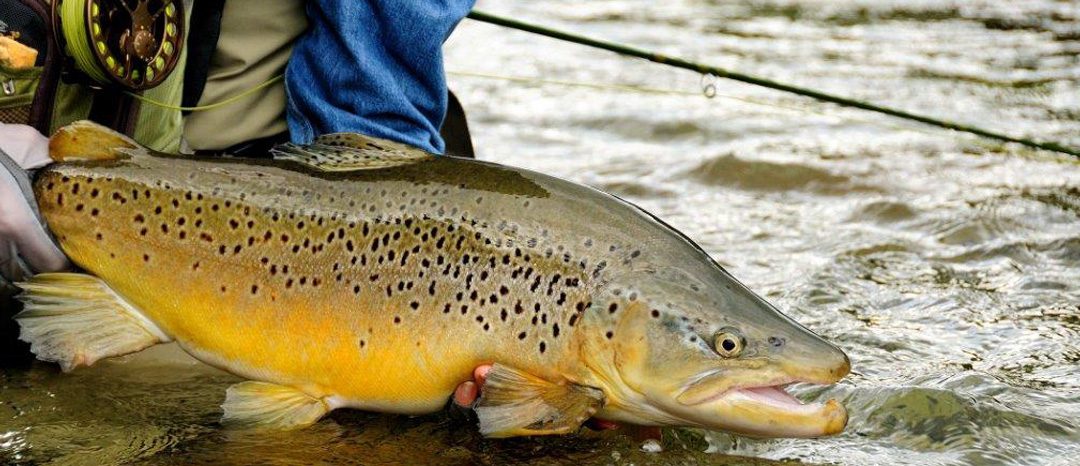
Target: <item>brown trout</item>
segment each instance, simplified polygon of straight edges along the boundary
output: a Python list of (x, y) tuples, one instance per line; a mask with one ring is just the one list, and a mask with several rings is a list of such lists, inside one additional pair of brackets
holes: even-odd
[(814, 437), (842, 431), (848, 416), (838, 401), (804, 404), (782, 389), (792, 383), (833, 384), (850, 371), (846, 354), (795, 322), (741, 284), (686, 237), (639, 208), (591, 188), (530, 171), (487, 162), (432, 155), (398, 144), (352, 134), (327, 135), (308, 146), (279, 145), (272, 160), (184, 157), (155, 153), (101, 127), (83, 121), (60, 130), (50, 142), (54, 164), (40, 171), (34, 186), (42, 214), (67, 255), (86, 273), (40, 274), (23, 284), (22, 336), (41, 359), (59, 362), (65, 370), (172, 340), (201, 361), (250, 380), (228, 388), (223, 406), (225, 422), (280, 428), (307, 426), (337, 407), (412, 414), (436, 412), (479, 364), (494, 364), (476, 408), (482, 434), (493, 437), (571, 433), (590, 417), (642, 425), (707, 427), (756, 436)]

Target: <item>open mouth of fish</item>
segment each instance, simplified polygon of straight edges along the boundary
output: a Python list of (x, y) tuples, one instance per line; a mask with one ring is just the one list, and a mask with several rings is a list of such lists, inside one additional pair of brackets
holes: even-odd
[(817, 437), (835, 434), (843, 430), (847, 422), (847, 412), (839, 402), (833, 399), (823, 402), (804, 402), (788, 392), (789, 386), (799, 381), (787, 379), (780, 381), (748, 386), (726, 388), (691, 401), (688, 406), (706, 411), (717, 418), (721, 428), (753, 436), (768, 437)]
[(806, 403), (789, 393), (786, 388), (792, 384), (780, 384), (767, 386), (736, 388), (732, 389), (718, 395), (717, 398), (726, 398), (746, 401), (768, 405), (791, 412), (801, 412), (810, 414), (820, 412), (827, 409), (828, 402), (816, 402)]

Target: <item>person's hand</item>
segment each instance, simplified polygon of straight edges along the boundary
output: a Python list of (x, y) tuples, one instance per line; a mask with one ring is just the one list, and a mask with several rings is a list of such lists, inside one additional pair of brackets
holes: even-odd
[(37, 211), (27, 170), (35, 169), (48, 164), (51, 160), (48, 155), (48, 139), (29, 126), (5, 124), (0, 123), (0, 278), (12, 282), (22, 280), (35, 273), (59, 271), (70, 268), (70, 264), (46, 230)]
[[(474, 403), (479, 397), (488, 373), (491, 369), (491, 365), (482, 365), (475, 368), (473, 374), (473, 380), (461, 383), (455, 390), (453, 396), (453, 402), (459, 407), (465, 409), (471, 409)], [(620, 426), (613, 422), (594, 418), (589, 420), (584, 424), (591, 429), (596, 430), (607, 430), (616, 429)]]

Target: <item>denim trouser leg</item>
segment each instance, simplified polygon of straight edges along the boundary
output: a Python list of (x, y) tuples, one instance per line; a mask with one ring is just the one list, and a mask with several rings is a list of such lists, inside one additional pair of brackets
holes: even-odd
[(470, 10), (475, 0), (410, 1), (346, 0), (311, 0), (306, 7), (311, 27), (295, 44), (286, 72), (286, 87), (288, 98), (288, 124), (293, 142), (308, 143), (317, 135), (335, 132), (357, 132), (410, 144), (431, 152), (442, 153), (445, 145), (438, 133), (447, 108), (447, 93), (443, 63), (442, 44), (456, 25)]

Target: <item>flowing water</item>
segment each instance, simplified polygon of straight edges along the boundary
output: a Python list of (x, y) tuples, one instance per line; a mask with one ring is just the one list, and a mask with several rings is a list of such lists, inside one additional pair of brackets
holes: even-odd
[[(467, 108), (479, 157), (543, 171), (613, 192), (652, 211), (693, 238), (736, 276), (810, 328), (844, 348), (853, 359), (854, 373), (836, 387), (796, 387), (803, 399), (839, 398), (852, 414), (844, 434), (818, 440), (756, 440), (690, 430), (667, 430), (661, 453), (644, 453), (630, 430), (570, 437), (484, 441), (471, 425), (444, 414), (418, 418), (340, 411), (311, 429), (283, 434), (250, 434), (222, 429), (217, 423), (225, 388), (238, 379), (192, 361), (168, 346), (68, 374), (26, 358), (25, 348), (5, 341), (0, 382), (0, 464), (765, 464), (792, 462), (839, 464), (1080, 464), (1080, 164), (1066, 157), (1007, 146), (725, 81), (715, 81), (716, 98), (702, 97), (701, 76), (466, 21), (447, 43), (450, 82)], [(1080, 3), (1057, 0), (580, 1), (481, 1), (482, 8), (808, 86), (1017, 134), (1080, 144)], [(544, 83), (538, 79), (677, 90), (690, 95)], [(531, 78), (524, 81), (477, 77), (476, 73)]]

